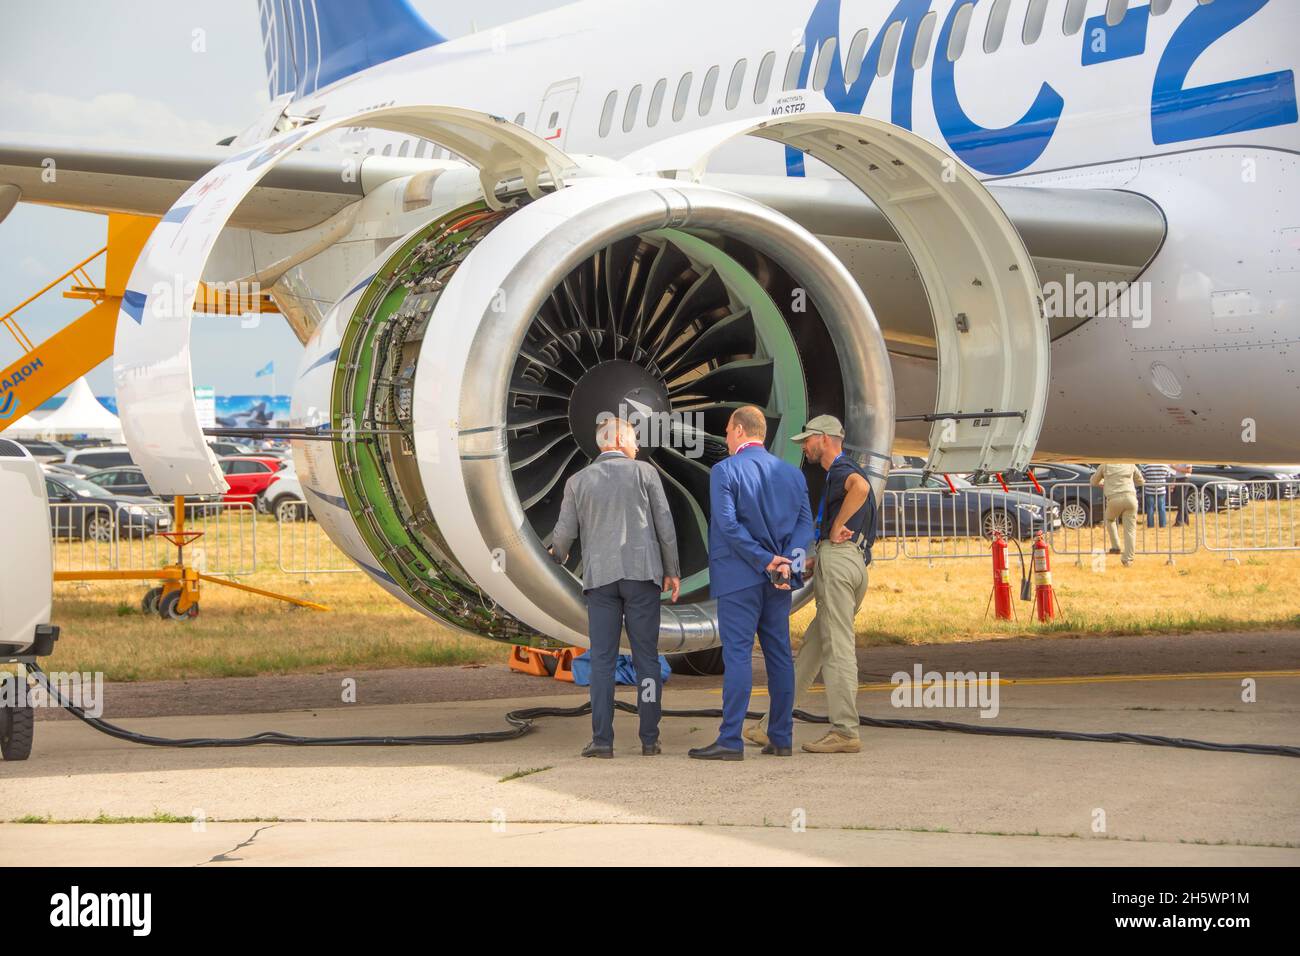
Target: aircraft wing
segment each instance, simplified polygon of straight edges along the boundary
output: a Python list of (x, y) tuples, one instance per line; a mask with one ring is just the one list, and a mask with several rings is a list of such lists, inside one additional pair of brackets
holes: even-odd
[[(169, 149), (69, 140), (0, 139), (0, 221), (20, 201), (98, 213), (123, 213), (161, 217), (189, 186), (231, 154), (232, 147), (216, 146)], [(428, 161), (373, 157), (364, 157), (355, 176), (343, 176), (345, 157), (340, 154), (300, 151), (273, 168), (235, 215), (231, 225), (273, 233), (293, 232), (315, 226), (362, 198), (380, 182), (430, 168)]]

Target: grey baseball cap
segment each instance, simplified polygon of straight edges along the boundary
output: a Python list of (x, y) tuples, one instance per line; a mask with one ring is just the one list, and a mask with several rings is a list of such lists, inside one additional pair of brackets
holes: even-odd
[(836, 417), (829, 415), (819, 415), (808, 421), (804, 427), (804, 431), (792, 436), (791, 440), (795, 442), (801, 442), (815, 435), (819, 435), (843, 438), (844, 432), (842, 424)]

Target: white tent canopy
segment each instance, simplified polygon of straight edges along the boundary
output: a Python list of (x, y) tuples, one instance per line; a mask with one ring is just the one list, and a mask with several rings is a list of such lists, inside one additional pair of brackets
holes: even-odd
[(94, 395), (86, 379), (82, 377), (73, 383), (65, 400), (59, 408), (39, 416), (28, 414), (4, 431), (7, 437), (56, 439), (64, 437), (104, 438), (120, 444), (124, 439), (119, 418), (102, 405)]

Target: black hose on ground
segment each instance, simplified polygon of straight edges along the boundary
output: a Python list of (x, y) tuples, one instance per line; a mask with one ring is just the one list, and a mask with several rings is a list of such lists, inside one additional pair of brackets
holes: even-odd
[[(166, 738), (136, 733), (99, 718), (89, 717), (83, 710), (60, 696), (38, 664), (29, 664), (28, 669), (51, 698), (89, 726), (116, 739), (157, 747), (196, 748), (246, 747), (264, 745), (309, 746), (417, 746), (473, 744), (518, 739), (533, 731), (537, 720), (547, 717), (578, 717), (591, 713), (590, 702), (571, 708), (544, 706), (514, 710), (504, 716), (512, 729), (447, 735), (357, 737), (303, 737), (268, 731), (241, 738)], [(1300, 757), (1300, 747), (1259, 744), (1223, 744), (1191, 739), (1132, 733), (1091, 733), (982, 725), (936, 720), (890, 719), (859, 716), (860, 725), (877, 728), (940, 731), (992, 736), (1023, 737), (1103, 743), (1130, 743), (1227, 753)], [(663, 717), (722, 718), (720, 707), (683, 710), (663, 710)], [(794, 718), (807, 723), (828, 724), (830, 718), (795, 709)], [(616, 710), (635, 714), (638, 708), (624, 701), (615, 701)], [(755, 721), (763, 714), (750, 711), (745, 717)]]

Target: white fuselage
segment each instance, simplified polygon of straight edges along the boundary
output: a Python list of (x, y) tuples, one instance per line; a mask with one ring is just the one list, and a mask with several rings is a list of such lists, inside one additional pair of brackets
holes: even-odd
[[(745, 2), (597, 2), (593, 0), (432, 47), (359, 73), (289, 105), (288, 115), (333, 117), (388, 103), (442, 103), (482, 110), (513, 119), (571, 153), (620, 158), (669, 137), (726, 121), (802, 110), (859, 112), (907, 127), (950, 152), (988, 183), (1125, 190), (1150, 197), (1168, 219), (1166, 240), (1130, 292), (1147, 299), (1113, 317), (1091, 318), (1053, 342), (1051, 399), (1039, 451), (1052, 457), (1274, 462), (1300, 460), (1300, 310), (1300, 203), (1292, 190), (1300, 178), (1294, 68), (1300, 57), (1300, 5), (1290, 0), (1176, 0), (1133, 6), (1119, 24), (1106, 24), (1107, 0), (1088, 0), (1078, 30), (1064, 32), (1077, 0), (977, 0), (894, 0), (749, 0)], [(812, 161), (806, 170), (773, 143), (750, 141), (720, 151), (709, 171), (781, 177), (835, 175)], [(931, 411), (937, 365), (930, 359), (897, 354), (894, 367), (900, 413)], [(375, 130), (350, 130), (335, 143), (359, 153), (430, 156), (431, 145)], [(1005, 28), (995, 51), (985, 52), (989, 18), (1006, 11)], [(951, 37), (969, 20), (960, 56)], [(867, 62), (851, 85), (843, 74), (863, 59)]]

